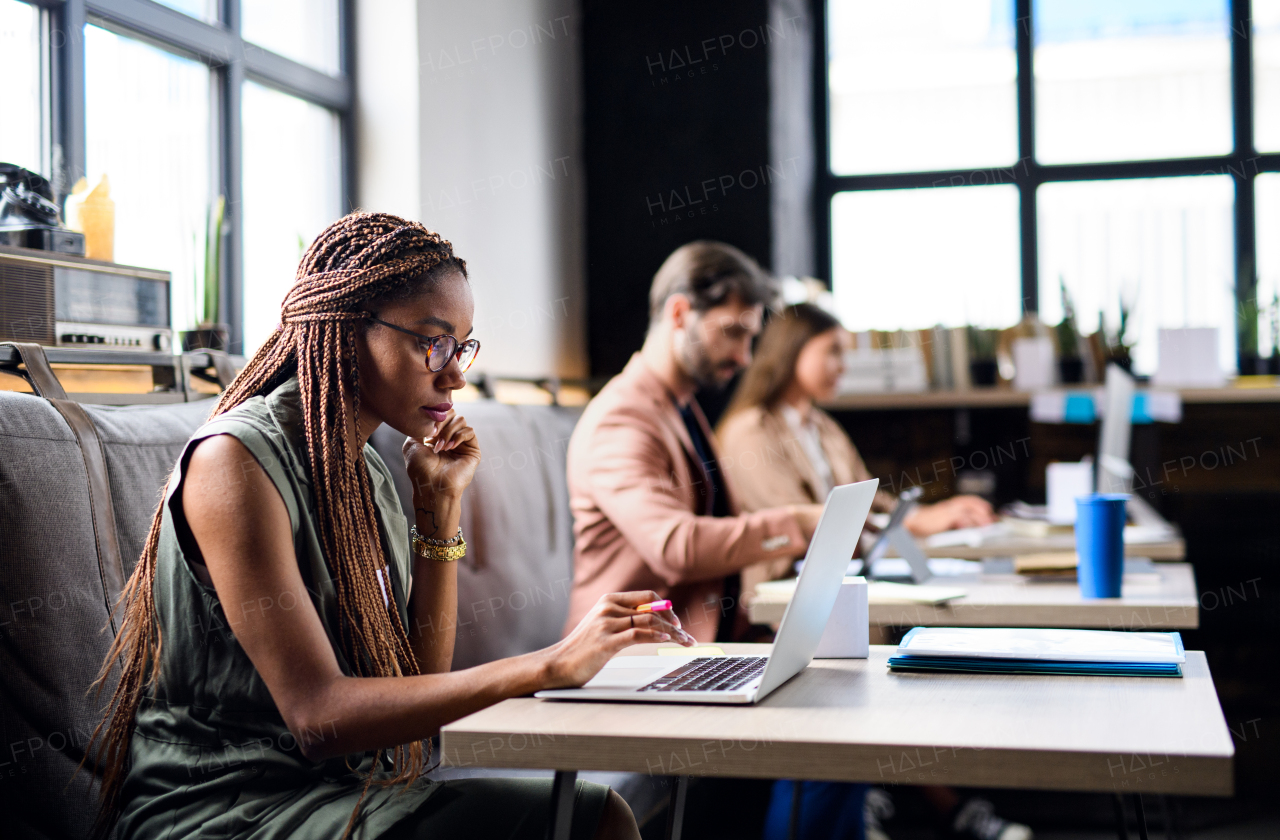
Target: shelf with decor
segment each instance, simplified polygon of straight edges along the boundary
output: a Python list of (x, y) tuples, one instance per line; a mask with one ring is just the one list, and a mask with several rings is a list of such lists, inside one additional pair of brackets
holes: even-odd
[[(85, 403), (113, 405), (156, 404), (192, 401), (215, 395), (245, 363), (245, 358), (206, 350), (177, 355), (171, 353), (42, 347), (43, 355), (72, 400)], [(0, 390), (32, 392), (18, 348), (11, 343), (0, 343)]]

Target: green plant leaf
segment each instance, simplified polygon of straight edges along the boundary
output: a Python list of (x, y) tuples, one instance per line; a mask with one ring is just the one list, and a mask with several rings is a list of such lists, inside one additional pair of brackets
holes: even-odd
[(207, 228), (205, 246), (205, 264), (202, 313), (201, 322), (209, 324), (217, 323), (220, 312), (220, 288), (223, 242), (222, 232), (225, 209), (225, 196), (219, 195), (210, 205), (207, 216)]

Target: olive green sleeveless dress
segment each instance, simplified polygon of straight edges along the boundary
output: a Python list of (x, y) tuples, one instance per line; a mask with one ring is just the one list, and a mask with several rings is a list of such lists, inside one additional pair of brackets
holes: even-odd
[[(255, 397), (201, 427), (186, 445), (166, 491), (153, 592), (162, 640), (159, 684), (138, 710), (118, 830), (119, 838), (253, 838), (257, 840), (340, 838), (364, 787), (364, 777), (373, 765), (373, 752), (313, 762), (303, 756), (255, 667), (234, 638), (214, 588), (199, 581), (182, 551), (192, 540), (181, 513), (180, 492), (194, 443), (213, 435), (229, 434), (241, 441), (273, 481), (288, 510), (300, 572), (344, 673), (352, 673), (340, 647), (336, 593), (315, 526), (317, 514), (310, 486), (297, 381), (291, 378), (266, 397)], [(494, 793), (507, 800), (522, 830), (545, 821), (551, 786), (538, 780), (492, 780), (476, 786), (419, 778), (410, 785), (380, 786), (374, 777), (351, 837), (364, 840), (385, 835), (392, 826), (416, 836), (451, 836), (454, 824), (477, 827), (476, 814), (495, 811)], [(409, 627), (407, 597), (411, 572), (408, 527), (386, 465), (371, 446), (364, 448), (385, 555), (384, 595)], [(591, 836), (604, 804), (607, 788), (579, 783), (574, 835)], [(296, 609), (299, 605), (286, 598), (241, 605), (237, 609)], [(468, 832), (468, 836), (524, 836), (497, 824), (491, 832)], [(385, 763), (377, 776), (391, 776)]]

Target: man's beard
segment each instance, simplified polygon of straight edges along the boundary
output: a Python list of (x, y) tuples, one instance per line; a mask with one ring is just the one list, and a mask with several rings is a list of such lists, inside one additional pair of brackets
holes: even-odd
[[(733, 363), (716, 363), (707, 355), (700, 345), (687, 345), (684, 349), (684, 368), (700, 389), (705, 389), (719, 392), (725, 390), (733, 380), (733, 376), (738, 372), (738, 366)], [(716, 374), (724, 372), (723, 379)]]

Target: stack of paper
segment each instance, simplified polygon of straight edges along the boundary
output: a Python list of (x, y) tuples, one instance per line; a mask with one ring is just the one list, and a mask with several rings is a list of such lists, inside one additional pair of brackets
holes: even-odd
[(1054, 629), (973, 628), (916, 627), (906, 635), (889, 663), (890, 669), (908, 671), (953, 671), (984, 673), (1181, 677), (1185, 654), (1180, 634), (1176, 632), (1130, 632)]
[(1014, 570), (1017, 574), (1031, 577), (1037, 580), (1075, 580), (1077, 576), (1078, 556), (1073, 550), (1066, 552), (1046, 552), (1034, 554), (1017, 555), (1013, 558)]
[[(874, 605), (893, 605), (914, 604), (935, 605), (966, 596), (966, 589), (956, 587), (902, 584), (874, 581), (868, 584), (868, 602)], [(788, 602), (794, 594), (797, 582), (795, 578), (763, 582), (755, 587), (755, 597), (760, 600), (781, 603)], [(844, 581), (850, 581), (851, 577), (845, 577)]]
[(882, 581), (871, 581), (868, 587), (868, 600), (871, 605), (903, 605), (912, 604), (937, 605), (963, 597), (968, 593), (964, 588), (926, 585), (905, 584)]

